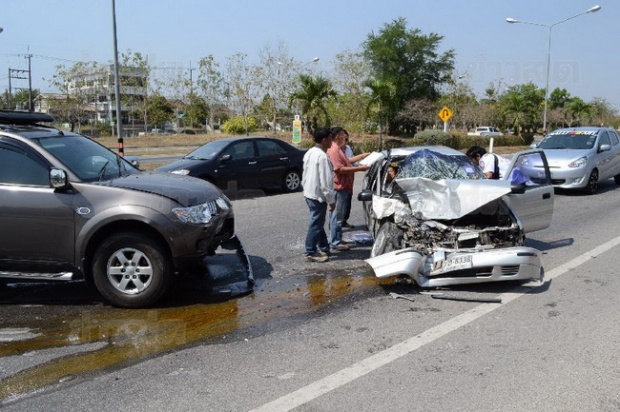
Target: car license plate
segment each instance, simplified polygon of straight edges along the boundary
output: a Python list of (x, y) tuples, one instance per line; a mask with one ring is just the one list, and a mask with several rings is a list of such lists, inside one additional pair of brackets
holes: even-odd
[(460, 256), (449, 259), (445, 261), (440, 270), (443, 272), (459, 270), (472, 268), (472, 255), (465, 255), (464, 256)]

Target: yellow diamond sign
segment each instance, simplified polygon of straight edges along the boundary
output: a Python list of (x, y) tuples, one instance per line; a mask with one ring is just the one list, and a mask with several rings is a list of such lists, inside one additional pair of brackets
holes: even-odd
[(451, 110), (446, 106), (444, 106), (440, 111), (438, 114), (439, 118), (444, 122), (446, 122), (451, 118), (453, 114)]

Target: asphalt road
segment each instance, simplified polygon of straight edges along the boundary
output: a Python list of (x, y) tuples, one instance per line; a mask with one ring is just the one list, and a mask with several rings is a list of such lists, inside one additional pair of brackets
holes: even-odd
[[(368, 245), (337, 255), (329, 264), (303, 262), (302, 256), (308, 214), (300, 193), (240, 198), (234, 201), (238, 233), (255, 266), (258, 282), (255, 293), (218, 303), (198, 300), (173, 301), (170, 308), (141, 311), (110, 311), (93, 296), (85, 301), (59, 300), (49, 306), (34, 299), (18, 305), (0, 304), (0, 320), (12, 329), (24, 348), (10, 353), (0, 341), (0, 373), (16, 363), (48, 364), (49, 368), (37, 369), (32, 379), (57, 373), (56, 383), (28, 396), (6, 398), (1, 409), (8, 411), (40, 410), (53, 411), (251, 411), (378, 411), (620, 411), (620, 361), (617, 349), (620, 342), (620, 314), (617, 309), (620, 281), (617, 265), (620, 248), (620, 221), (614, 216), (620, 205), (619, 190), (610, 179), (595, 196), (557, 194), (552, 227), (529, 236), (528, 245), (543, 250), (547, 281), (525, 285), (495, 284), (447, 290), (443, 293), (471, 297), (500, 297), (502, 304), (439, 300), (406, 283), (376, 283), (363, 259), (368, 256)], [(35, 334), (60, 329), (46, 328), (45, 319), (63, 319), (70, 326), (65, 345), (47, 344), (57, 353), (30, 347)], [(234, 314), (234, 326), (218, 322), (204, 326), (205, 318)], [(84, 365), (83, 373), (64, 375), (58, 371), (73, 369), (72, 358)], [(114, 321), (117, 327), (104, 329), (116, 334), (116, 339), (91, 326)], [(361, 208), (354, 200), (353, 223), (362, 226)], [(107, 362), (124, 350), (133, 356), (120, 363)], [(0, 383), (15, 385), (21, 382), (8, 371)], [(155, 338), (145, 339), (153, 330), (166, 330)], [(412, 300), (390, 298), (389, 292), (401, 294)], [(192, 340), (201, 327), (205, 337)], [(34, 312), (40, 323), (27, 316)], [(158, 344), (163, 350), (148, 352)], [(208, 334), (219, 326), (221, 333)], [(4, 327), (0, 336), (8, 336)]]

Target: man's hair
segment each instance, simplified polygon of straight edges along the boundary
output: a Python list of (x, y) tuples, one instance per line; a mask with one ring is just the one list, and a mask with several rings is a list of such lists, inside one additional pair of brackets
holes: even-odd
[(348, 137), (349, 134), (344, 128), (340, 127), (333, 127), (329, 129), (331, 130), (330, 131), (333, 139), (334, 138), (340, 133), (343, 132)]
[(479, 146), (473, 146), (468, 149), (466, 153), (467, 157), (472, 158), (478, 155), (481, 157), (485, 155), (487, 153), (485, 149)]
[(330, 128), (317, 128), (314, 132), (313, 139), (315, 143), (321, 143), (325, 138), (329, 138), (333, 136)]

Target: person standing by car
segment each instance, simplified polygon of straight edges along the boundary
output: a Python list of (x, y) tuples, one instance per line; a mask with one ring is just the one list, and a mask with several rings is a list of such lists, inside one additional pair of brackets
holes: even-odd
[(472, 146), (467, 150), (466, 155), (471, 159), (473, 163), (479, 167), (488, 179), (493, 179), (497, 180), (503, 178), (510, 162), (503, 157), (493, 153), (489, 153), (483, 148), (479, 146)]
[[(353, 166), (350, 160), (345, 153), (346, 139), (349, 133), (344, 129), (339, 127), (335, 127), (330, 130), (333, 136), (334, 144), (327, 150), (327, 154), (333, 166), (334, 172), (334, 187), (336, 194), (336, 209), (330, 213), (330, 243), (333, 250), (344, 251), (349, 250), (349, 246), (342, 242), (342, 226), (347, 208), (351, 201), (353, 192), (354, 172), (369, 170), (369, 166), (365, 165), (359, 166)], [(357, 162), (369, 154), (365, 153), (352, 158)]]
[[(344, 151), (346, 156), (354, 167), (359, 165), (358, 161), (370, 155), (368, 153), (363, 153), (359, 155), (355, 155), (354, 151), (349, 143), (350, 138), (346, 130), (342, 129), (347, 134), (345, 140), (345, 144)], [(347, 206), (344, 213), (342, 227), (345, 228), (350, 228), (351, 226), (348, 221), (350, 217), (351, 205), (351, 198), (347, 201)]]
[(310, 213), (310, 218), (305, 243), (305, 260), (312, 262), (325, 262), (329, 260), (329, 245), (324, 226), (328, 207), (331, 213), (335, 208), (335, 194), (333, 186), (333, 169), (326, 152), (332, 145), (332, 136), (329, 128), (320, 128), (315, 131), (313, 138), (315, 145), (306, 152), (303, 159), (303, 170), (302, 181), (304, 197)]

